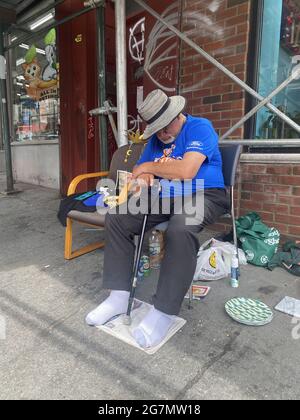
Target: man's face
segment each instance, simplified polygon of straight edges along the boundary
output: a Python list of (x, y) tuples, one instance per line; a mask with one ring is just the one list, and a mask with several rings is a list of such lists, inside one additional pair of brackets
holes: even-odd
[(163, 142), (164, 144), (168, 144), (173, 142), (181, 129), (181, 124), (180, 117), (178, 116), (173, 120), (165, 127), (157, 132), (156, 134), (159, 140)]

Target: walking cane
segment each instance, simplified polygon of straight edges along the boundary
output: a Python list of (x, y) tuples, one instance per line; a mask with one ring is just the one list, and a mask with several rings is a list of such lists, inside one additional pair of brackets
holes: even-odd
[(141, 256), (143, 243), (145, 234), (147, 221), (148, 217), (148, 214), (145, 214), (143, 220), (142, 230), (139, 239), (137, 252), (136, 259), (134, 264), (133, 279), (130, 292), (126, 316), (124, 318), (124, 324), (126, 325), (130, 325), (131, 323), (131, 311), (136, 289), (138, 277), (138, 270)]
[[(131, 312), (138, 278), (138, 272), (139, 266), (142, 250), (143, 243), (146, 230), (146, 226), (148, 218), (148, 214), (144, 214), (142, 229), (141, 234), (139, 238), (138, 247), (135, 261), (134, 266), (133, 275), (133, 279), (132, 283), (129, 297), (127, 310), (126, 314), (124, 318), (124, 325), (131, 325)], [(158, 182), (157, 184), (153, 184), (150, 188), (151, 197), (157, 197), (154, 201), (151, 200), (151, 204), (153, 207), (159, 197), (160, 183)]]

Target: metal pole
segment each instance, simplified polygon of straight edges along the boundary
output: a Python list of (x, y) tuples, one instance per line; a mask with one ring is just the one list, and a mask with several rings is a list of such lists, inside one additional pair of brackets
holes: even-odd
[(13, 180), (12, 163), (11, 151), (10, 138), (9, 121), (8, 112), (7, 93), (6, 78), (7, 73), (6, 68), (6, 61), (4, 55), (4, 27), (0, 23), (0, 112), (2, 124), (0, 124), (2, 127), (2, 137), (5, 151), (6, 171), (6, 176), (7, 186), (6, 193), (10, 194), (14, 192)]
[[(16, 139), (16, 134), (14, 124), (13, 109), (13, 105), (14, 99), (12, 94), (9, 94), (9, 92), (13, 92), (14, 85), (13, 84), (13, 76), (12, 65), (14, 56), (13, 55), (13, 50), (8, 50), (5, 55), (6, 61), (6, 72), (7, 76), (6, 80), (7, 86), (7, 98), (9, 122), (10, 140), (13, 143)], [(5, 35), (5, 45), (8, 45), (8, 41), (9, 37), (7, 33)]]
[(113, 113), (117, 113), (118, 109), (117, 108), (112, 106), (110, 102), (111, 101), (106, 100), (105, 102), (104, 100), (104, 107), (93, 109), (89, 111), (90, 116), (103, 115), (107, 115), (109, 119), (113, 133), (115, 139), (118, 146), (118, 134), (114, 118), (113, 117)]
[(148, 218), (148, 214), (144, 214), (142, 229), (138, 245), (136, 258), (134, 263), (133, 278), (130, 291), (126, 316), (124, 318), (124, 324), (129, 325), (131, 324), (131, 312), (138, 280), (138, 272), (141, 256), (143, 244), (146, 228)]
[[(98, 45), (98, 99), (99, 107), (103, 107), (106, 99), (106, 72), (105, 41), (105, 7), (103, 3), (97, 9), (97, 23)], [(100, 115), (99, 126), (100, 156), (100, 160), (101, 170), (108, 170), (108, 149), (107, 126), (107, 121), (105, 115)]]
[[(159, 21), (167, 27), (180, 38), (220, 70), (246, 91), (261, 101), (261, 100), (265, 99), (263, 97), (236, 76), (225, 67), (207, 53), (195, 43), (182, 33), (174, 26), (165, 21), (162, 17), (151, 8), (142, 0), (133, 0), (137, 3), (147, 11)], [(289, 125), (298, 132), (300, 133), (300, 126), (275, 107), (275, 106), (269, 103), (265, 105), (276, 114)]]
[[(182, 57), (181, 52), (182, 48), (182, 41), (180, 38), (179, 43), (178, 49), (179, 53), (178, 62), (178, 66), (177, 77), (178, 83), (176, 91), (177, 96), (178, 95), (180, 95), (180, 83), (179, 83), (181, 75), (182, 65)], [(178, 19), (179, 23), (178, 24), (180, 28), (180, 32), (182, 31), (183, 21), (182, 16), (183, 18), (183, 10), (184, 2), (185, 1), (181, 0), (178, 3), (178, 10), (179, 8), (178, 15)]]
[[(113, 119), (112, 110), (111, 112), (109, 101), (104, 101), (104, 107), (106, 108), (107, 112), (107, 113), (109, 120), (117, 145), (120, 147), (120, 146), (118, 143), (118, 132), (116, 127), (114, 117)], [(118, 112), (117, 110), (116, 112)]]
[(273, 97), (274, 97), (290, 83), (297, 77), (297, 74), (291, 74), (287, 79), (267, 96), (264, 100), (259, 103), (251, 110), (239, 121), (224, 134), (220, 139), (222, 140), (229, 136), (234, 131), (241, 126), (260, 109), (268, 103), (270, 102)]
[(117, 105), (118, 111), (117, 115), (118, 121), (118, 146), (120, 147), (128, 144), (127, 132), (128, 130), (127, 113), (127, 80), (126, 57), (126, 23), (125, 4), (125, 0), (117, 0), (115, 3), (115, 12), (116, 34), (116, 59), (117, 93)]
[(66, 23), (94, 9), (94, 6), (90, 6), (72, 14), (60, 20), (55, 22), (40, 30), (31, 33), (30, 35), (19, 38), (15, 41), (5, 48), (5, 50), (8, 50), (17, 46), (21, 44), (22, 43), (26, 43), (26, 41), (30, 40), (32, 41), (37, 38), (38, 40), (44, 34), (45, 34), (51, 29), (57, 27), (62, 24)]
[(266, 140), (260, 139), (255, 140), (251, 139), (227, 139), (225, 140), (221, 140), (219, 141), (219, 145), (233, 145), (254, 146), (275, 146), (279, 148), (282, 147), (287, 147), (292, 146), (299, 147), (300, 145), (300, 139), (270, 139)]

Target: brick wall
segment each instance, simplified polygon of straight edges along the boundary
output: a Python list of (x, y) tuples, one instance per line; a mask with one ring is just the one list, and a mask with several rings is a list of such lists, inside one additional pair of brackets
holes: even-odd
[[(238, 217), (253, 211), (257, 212), (268, 226), (276, 227), (280, 232), (282, 236), (282, 243), (289, 237), (300, 238), (300, 168), (299, 164), (283, 163), (244, 163), (240, 163), (236, 181), (235, 200), (236, 216)], [(228, 231), (232, 228), (229, 220), (221, 219), (210, 228), (215, 231)]]
[(268, 225), (278, 228), (281, 233), (286, 236), (295, 236), (299, 238), (300, 234), (300, 168), (298, 164), (250, 164), (246, 163), (241, 165), (242, 170), (240, 176), (241, 188), (240, 211), (241, 215), (251, 211), (256, 211)]
[[(250, 20), (250, 0), (221, 0), (217, 3), (197, 0), (184, 0), (182, 30), (188, 33), (189, 38), (242, 80), (246, 80), (246, 69)], [(219, 134), (223, 134), (245, 114), (245, 92), (227, 76), (189, 46), (183, 42), (181, 48), (180, 92), (188, 99), (188, 112), (194, 115), (200, 115), (212, 121)], [(233, 133), (231, 138), (242, 138), (244, 129), (240, 128)], [(192, 24), (189, 16), (193, 17)]]
[[(196, 0), (184, 0), (182, 28), (194, 42), (242, 80), (246, 82), (250, 24), (250, 0), (222, 0), (215, 2)], [(238, 173), (237, 186), (235, 192), (235, 204), (237, 216), (245, 214), (250, 211), (255, 211), (261, 215), (263, 221), (267, 224), (277, 227), (284, 236), (300, 237), (300, 170), (298, 164), (284, 164), (278, 163), (241, 163)], [(186, 97), (188, 101), (187, 112), (210, 119), (221, 136), (233, 125), (245, 115), (245, 92), (234, 82), (190, 47), (184, 41), (181, 45), (180, 84), (180, 93)], [(211, 226), (212, 230), (225, 231), (230, 229), (230, 222), (225, 221)], [(233, 133), (229, 138), (243, 138), (244, 134), (242, 127)], [(191, 15), (195, 19), (190, 23)]]

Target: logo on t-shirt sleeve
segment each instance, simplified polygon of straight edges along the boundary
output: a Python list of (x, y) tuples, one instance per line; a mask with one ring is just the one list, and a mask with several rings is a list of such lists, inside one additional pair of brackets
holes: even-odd
[(192, 149), (196, 149), (203, 150), (203, 143), (201, 141), (195, 140), (191, 142), (187, 145), (186, 150)]
[(191, 141), (193, 142), (189, 143), (189, 146), (196, 147), (202, 147), (203, 145), (204, 144), (200, 141)]

